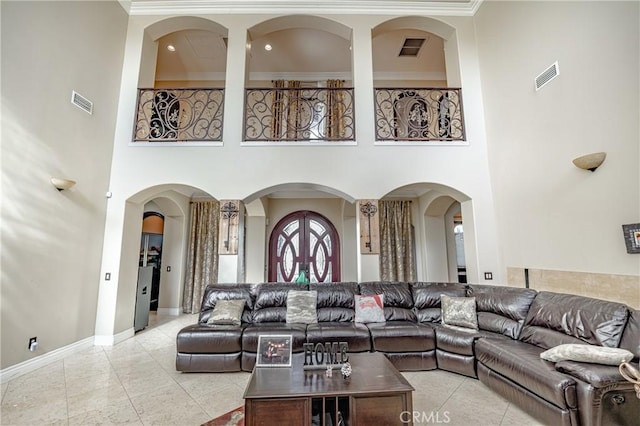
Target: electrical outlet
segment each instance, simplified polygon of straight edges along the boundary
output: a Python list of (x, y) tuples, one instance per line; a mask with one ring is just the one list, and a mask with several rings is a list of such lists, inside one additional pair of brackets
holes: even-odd
[(38, 346), (37, 337), (33, 337), (29, 339), (28, 347), (29, 351), (33, 352), (37, 350)]
[(491, 280), (493, 279), (492, 272), (485, 272), (484, 275), (485, 280)]

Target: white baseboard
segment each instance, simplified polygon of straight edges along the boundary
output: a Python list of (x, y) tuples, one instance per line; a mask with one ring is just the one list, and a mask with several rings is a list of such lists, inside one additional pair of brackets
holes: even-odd
[(130, 338), (134, 336), (135, 332), (133, 327), (115, 335), (98, 335), (94, 336), (94, 340), (93, 342), (95, 346), (112, 346)]
[(89, 337), (66, 346), (51, 351), (44, 354), (6, 368), (0, 371), (0, 382), (4, 383), (9, 380), (25, 374), (64, 358), (65, 357), (83, 350), (92, 347), (94, 343), (94, 337)]
[(178, 316), (181, 314), (181, 308), (177, 307), (175, 308), (158, 308), (157, 310), (157, 314), (161, 315)]

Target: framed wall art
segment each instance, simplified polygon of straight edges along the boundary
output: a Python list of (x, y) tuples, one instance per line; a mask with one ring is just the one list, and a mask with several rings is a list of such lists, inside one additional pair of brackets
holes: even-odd
[(630, 224), (622, 225), (623, 233), (627, 251), (627, 253), (640, 253), (640, 222), (635, 224)]
[(258, 367), (291, 367), (292, 357), (292, 335), (259, 335), (258, 340), (258, 349), (256, 365)]

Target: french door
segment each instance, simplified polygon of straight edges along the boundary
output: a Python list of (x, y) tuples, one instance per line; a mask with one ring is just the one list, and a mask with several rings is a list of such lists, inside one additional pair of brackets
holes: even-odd
[(333, 282), (340, 281), (339, 249), (339, 239), (334, 226), (323, 215), (310, 211), (299, 211), (288, 215), (275, 226), (271, 234), (269, 245), (269, 282), (289, 282), (294, 281), (303, 269), (310, 282)]

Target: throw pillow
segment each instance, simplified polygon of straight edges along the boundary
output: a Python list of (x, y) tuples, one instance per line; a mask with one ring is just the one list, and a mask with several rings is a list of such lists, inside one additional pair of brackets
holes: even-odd
[(476, 302), (475, 297), (451, 297), (443, 294), (441, 297), (442, 324), (447, 325), (451, 325), (478, 330), (478, 324), (476, 312)]
[(241, 318), (246, 302), (243, 298), (238, 300), (218, 300), (207, 322), (210, 325), (241, 325)]
[(295, 290), (289, 290), (287, 297), (286, 323), (297, 323), (310, 324), (318, 322), (316, 309), (317, 305), (317, 291)]
[(541, 353), (540, 358), (549, 361), (555, 362), (567, 360), (582, 362), (610, 365), (618, 365), (623, 362), (627, 362), (633, 359), (633, 353), (627, 350), (619, 348), (614, 348), (585, 344), (560, 344)]
[(355, 295), (355, 322), (362, 323), (385, 322), (384, 307), (384, 294), (379, 294), (368, 296)]

